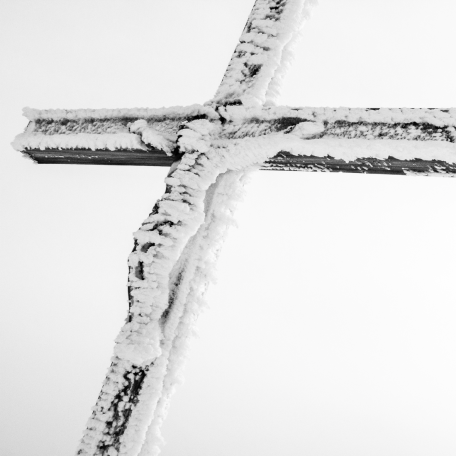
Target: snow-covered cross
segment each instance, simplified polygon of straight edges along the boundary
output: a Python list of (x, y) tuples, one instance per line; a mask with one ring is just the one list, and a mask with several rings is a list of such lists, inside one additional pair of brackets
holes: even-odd
[(179, 378), (189, 335), (202, 306), (202, 299), (246, 173), (258, 168), (267, 169), (404, 174), (441, 174), (452, 175), (456, 174), (456, 109), (400, 109), (294, 108), (276, 106), (274, 102), (291, 55), (291, 49), (313, 2), (309, 0), (257, 0), (216, 95), (207, 104), (161, 109), (76, 110), (24, 110), (30, 122), (25, 132), (15, 139), (15, 147), (39, 163), (64, 163), (171, 166), (166, 191), (136, 234), (134, 248), (129, 258), (129, 315), (116, 341), (113, 360), (77, 454), (86, 456), (99, 455), (146, 456), (157, 455), (161, 446), (160, 427), (165, 416), (169, 399)]

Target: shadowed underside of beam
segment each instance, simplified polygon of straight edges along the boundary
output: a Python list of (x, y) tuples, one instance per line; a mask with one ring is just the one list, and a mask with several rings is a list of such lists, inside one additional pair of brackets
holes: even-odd
[(170, 167), (175, 160), (175, 157), (167, 155), (162, 151), (154, 149), (146, 150), (141, 149), (125, 150), (115, 150), (103, 149), (99, 150), (81, 149), (68, 149), (64, 150), (54, 149), (41, 150), (25, 150), (24, 152), (39, 164), (73, 164), (96, 165), (117, 165), (140, 166), (153, 166)]
[[(448, 163), (444, 161), (415, 159), (411, 160), (399, 160), (393, 157), (387, 159), (361, 158), (349, 162), (331, 157), (299, 156), (293, 155), (287, 152), (281, 152), (273, 158), (267, 161), (261, 169), (265, 170), (286, 171), (335, 172), (375, 174), (384, 174), (407, 175), (420, 174), (424, 175), (433, 174), (447, 174), (452, 176), (456, 175), (456, 164)], [(172, 165), (174, 158), (169, 156), (160, 151), (126, 150), (115, 151), (105, 150), (96, 151), (88, 150), (49, 150), (39, 151), (26, 151), (37, 163), (44, 164), (126, 165), (139, 166), (159, 166), (168, 167)]]
[(456, 177), (456, 164), (451, 164), (443, 161), (433, 160), (432, 161), (417, 159), (408, 161), (404, 160), (399, 160), (393, 157), (386, 159), (366, 158), (362, 158), (348, 162), (330, 157), (298, 156), (294, 156), (286, 152), (282, 152), (272, 159), (266, 162), (262, 169), (269, 170), (294, 171), (327, 172), (336, 172), (370, 174), (416, 175), (441, 174)]

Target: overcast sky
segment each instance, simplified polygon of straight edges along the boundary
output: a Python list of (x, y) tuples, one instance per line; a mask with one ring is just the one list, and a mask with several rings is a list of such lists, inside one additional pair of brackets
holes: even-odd
[[(207, 295), (210, 306), (198, 323), (200, 338), (194, 341), (185, 372), (186, 382), (175, 395), (163, 430), (167, 443), (162, 456), (270, 456), (283, 455), (336, 456), (453, 456), (456, 451), (456, 300), (454, 289), (456, 246), (456, 180), (439, 178), (276, 172), (257, 172), (238, 211), (238, 228), (232, 231), (219, 260), (218, 282)], [(1, 218), (0, 421), (0, 456), (60, 456), (73, 454), (101, 387), (116, 336), (127, 313), (127, 258), (132, 246), (132, 235), (164, 190), (165, 168), (35, 165), (8, 145), (26, 125), (21, 108), (88, 108), (155, 107), (204, 103), (214, 94), (251, 9), (254, 0), (4, 0), (0, 2), (1, 86)], [(456, 5), (453, 0), (321, 0), (306, 28), (295, 63), (286, 80), (281, 103), (294, 106), (407, 107), (456, 107), (454, 40)]]

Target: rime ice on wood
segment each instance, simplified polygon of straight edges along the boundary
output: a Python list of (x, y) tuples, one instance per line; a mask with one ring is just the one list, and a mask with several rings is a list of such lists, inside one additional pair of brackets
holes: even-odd
[(117, 337), (111, 366), (77, 452), (84, 456), (154, 456), (159, 453), (162, 442), (160, 427), (166, 415), (168, 401), (179, 381), (190, 335), (204, 303), (203, 297), (209, 283), (216, 259), (247, 175), (254, 169), (291, 169), (295, 170), (411, 174), (456, 174), (456, 109), (402, 109), (296, 108), (274, 106), (282, 77), (291, 57), (291, 50), (314, 1), (306, 0), (257, 0), (215, 98), (204, 105), (155, 109), (24, 110), (30, 125), (13, 143), (15, 148), (42, 163), (72, 163), (173, 165), (166, 180), (167, 190), (134, 236), (134, 248), (129, 258), (129, 312), (127, 320)]

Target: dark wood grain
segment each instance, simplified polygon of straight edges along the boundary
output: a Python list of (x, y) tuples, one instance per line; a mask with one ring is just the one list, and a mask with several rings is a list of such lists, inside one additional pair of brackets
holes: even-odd
[(163, 166), (170, 167), (176, 157), (166, 155), (163, 151), (153, 149), (151, 150), (144, 150), (140, 149), (134, 150), (102, 150), (68, 149), (64, 150), (52, 149), (44, 150), (25, 150), (24, 152), (39, 164), (67, 164), (112, 165), (135, 166)]

